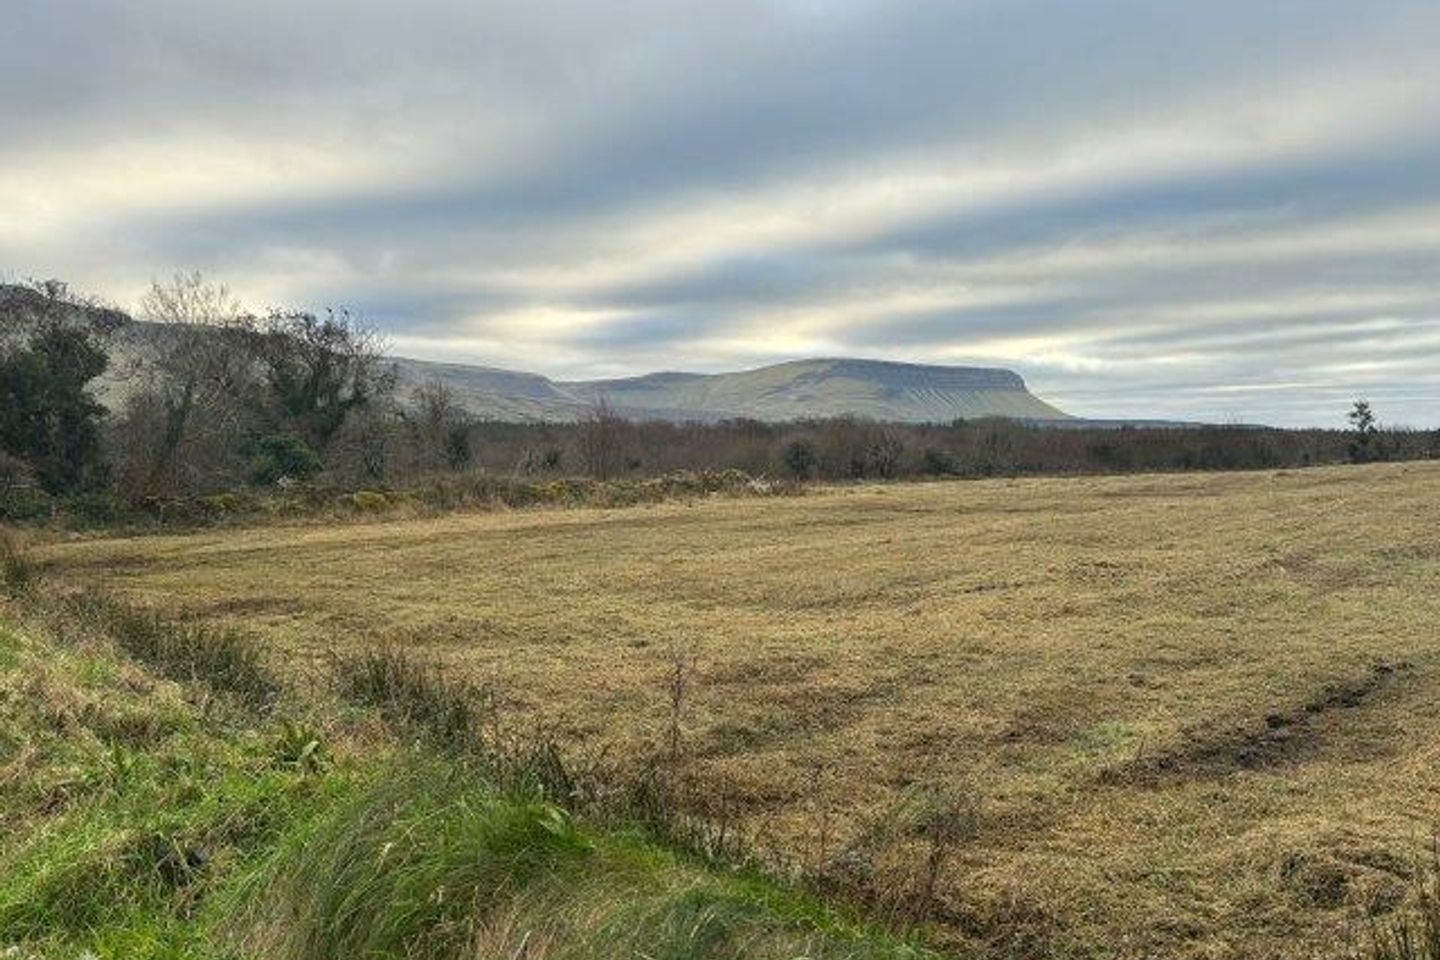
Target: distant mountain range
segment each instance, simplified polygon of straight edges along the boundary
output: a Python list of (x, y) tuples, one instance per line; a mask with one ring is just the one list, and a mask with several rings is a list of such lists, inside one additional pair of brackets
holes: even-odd
[[(1073, 418), (1029, 392), (1021, 376), (1006, 369), (915, 364), (850, 358), (825, 358), (793, 361), (733, 373), (707, 374), (663, 372), (629, 378), (562, 382), (535, 374), (488, 367), (394, 357), (402, 399), (429, 382), (438, 381), (449, 387), (458, 403), (478, 418), (512, 421), (574, 421), (590, 415), (602, 402), (619, 415), (635, 420), (710, 421), (739, 418), (773, 421), (850, 416), (897, 422), (934, 422), (997, 417), (1058, 426), (1096, 423)], [(100, 389), (103, 400), (114, 406), (130, 388), (117, 373), (132, 366), (128, 361), (150, 339), (163, 336), (164, 327), (142, 322), (130, 324), (117, 346), (117, 361)], [(40, 298), (29, 288), (0, 284), (0, 311)], [(96, 317), (124, 318), (118, 311), (81, 307)]]
[(957, 419), (996, 417), (1060, 424), (1074, 419), (1029, 392), (1022, 378), (1012, 371), (994, 368), (925, 365), (846, 358), (800, 360), (732, 373), (706, 374), (665, 372), (620, 379), (558, 382), (539, 375), (494, 368), (396, 358), (402, 393), (434, 380), (446, 384), (461, 405), (478, 417), (501, 420), (566, 421), (585, 417), (602, 401), (615, 412), (630, 419), (710, 421), (735, 418), (777, 421), (844, 416), (906, 422), (947, 422)]

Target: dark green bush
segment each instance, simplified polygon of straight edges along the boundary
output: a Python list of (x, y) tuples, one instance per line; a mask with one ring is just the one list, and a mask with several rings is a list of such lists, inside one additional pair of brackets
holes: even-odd
[(255, 441), (251, 476), (255, 483), (263, 485), (273, 485), (285, 478), (302, 482), (320, 472), (324, 468), (320, 457), (299, 437), (289, 434), (275, 434), (262, 437)]
[(0, 490), (0, 521), (15, 523), (32, 523), (47, 520), (53, 515), (57, 507), (57, 501), (37, 487), (23, 487)]
[(924, 472), (928, 475), (937, 476), (947, 476), (958, 475), (960, 471), (959, 463), (954, 455), (948, 451), (934, 448), (926, 448), (922, 454)]
[(785, 446), (782, 457), (785, 468), (791, 478), (801, 482), (810, 479), (814, 474), (818, 465), (818, 458), (812, 444), (805, 440), (800, 439), (791, 442)]

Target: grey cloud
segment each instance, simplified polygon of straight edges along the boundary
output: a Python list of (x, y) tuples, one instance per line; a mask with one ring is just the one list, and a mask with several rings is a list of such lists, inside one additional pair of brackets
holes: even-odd
[[(1210, 416), (1230, 402), (1223, 388), (1289, 381), (1307, 386), (1247, 394), (1255, 419), (1324, 420), (1335, 392), (1377, 386), (1336, 361), (1419, 359), (1393, 368), (1386, 392), (1415, 420), (1440, 421), (1440, 386), (1421, 369), (1438, 358), (1426, 326), (1440, 323), (1436, 248), (1354, 249), (1236, 264), (1216, 254), (1227, 244), (1271, 231), (1297, 236), (1440, 204), (1440, 121), (1419, 119), (1381, 139), (1339, 127), (1283, 160), (1261, 155), (1268, 130), (1245, 130), (1244, 108), (1255, 99), (1294, 99), (1298, 121), (1350, 90), (1372, 91), (1376, 116), (1440, 117), (1440, 8), (1431, 0), (1157, 3), (1152, 0), (886, 0), (587, 3), (329, 0), (232, 4), (166, 0), (11, 0), (0, 42), (0, 164), (88, 156), (122, 144), (176, 145), (210, 137), (260, 161), (297, 147), (383, 172), (303, 193), (216, 202), (190, 195), (163, 209), (76, 210), (65, 235), (41, 245), (0, 237), (0, 268), (88, 279), (196, 266), (260, 284), (306, 306), (346, 304), (397, 334), (441, 340), (493, 334), (488, 317), (539, 306), (614, 314), (614, 319), (535, 337), (536, 367), (547, 373), (629, 372), (667, 349), (672, 356), (764, 327), (768, 315), (847, 308), (825, 336), (840, 347), (916, 359), (963, 355), (968, 343), (1041, 338), (1112, 365), (1102, 375), (1023, 351), (1005, 358), (1062, 401), (1107, 405), (1106, 413)], [(1094, 179), (1061, 190), (1045, 182), (1003, 199), (967, 202), (807, 241), (746, 249), (742, 241), (632, 277), (610, 231), (729, 199), (744, 201), (892, 170), (1037, 169), (1079, 142), (1122, 142), (1129, 133), (1188, 121), (1257, 143), (1255, 159)], [(1121, 240), (1183, 242), (1194, 252), (1178, 262), (1120, 262), (1062, 274), (1046, 255)], [(1294, 318), (1282, 306), (1321, 295), (1396, 297), (1405, 332), (1361, 334), (1375, 310), (1318, 307)], [(1263, 335), (1226, 327), (1225, 302), (1276, 303)], [(953, 294), (959, 307), (885, 315), (891, 293)], [(551, 288), (526, 276), (582, 278), (597, 262), (623, 275)], [(1191, 354), (1183, 372), (1147, 373), (1146, 356)], [(704, 365), (754, 363), (770, 354), (705, 354)], [(1220, 319), (1155, 320), (1215, 306)], [(557, 339), (572, 367), (545, 367)]]

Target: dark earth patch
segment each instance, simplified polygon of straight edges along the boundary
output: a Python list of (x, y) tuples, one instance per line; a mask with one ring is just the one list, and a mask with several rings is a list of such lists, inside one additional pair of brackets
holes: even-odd
[(1222, 776), (1240, 771), (1260, 771), (1303, 761), (1321, 747), (1334, 732), (1328, 725), (1337, 713), (1362, 707), (1389, 693), (1403, 677), (1413, 674), (1413, 666), (1407, 662), (1378, 661), (1361, 677), (1328, 683), (1316, 694), (1297, 707), (1269, 712), (1249, 727), (1199, 736), (1182, 745), (1147, 756), (1143, 755), (1101, 774), (1105, 782), (1131, 782), (1148, 779), (1192, 779)]

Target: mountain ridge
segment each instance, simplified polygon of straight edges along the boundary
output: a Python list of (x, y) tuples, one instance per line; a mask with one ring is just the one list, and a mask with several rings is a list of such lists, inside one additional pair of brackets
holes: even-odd
[[(467, 363), (388, 357), (395, 366), (402, 400), (429, 382), (440, 381), (466, 411), (482, 419), (530, 422), (566, 422), (587, 418), (602, 404), (623, 417), (640, 420), (701, 421), (748, 419), (776, 422), (848, 416), (913, 423), (996, 417), (1061, 426), (1081, 422), (1031, 393), (1019, 373), (1003, 368), (925, 364), (852, 357), (817, 357), (713, 374), (668, 370), (627, 377), (584, 380), (557, 380), (535, 373)], [(0, 283), (0, 306), (18, 315), (43, 305), (44, 295), (36, 289)], [(147, 339), (163, 336), (163, 325), (141, 320), (124, 323), (119, 355), (139, 352)], [(99, 387), (103, 400), (114, 407), (130, 388), (113, 368)], [(79, 302), (72, 309), (107, 323), (129, 320), (123, 312), (97, 304)]]
[(742, 418), (779, 422), (815, 418), (850, 416), (905, 422), (942, 422), (989, 417), (1060, 423), (1076, 419), (1031, 393), (1019, 373), (1003, 368), (937, 365), (847, 357), (822, 357), (790, 361), (731, 372), (708, 374), (670, 370), (627, 377), (586, 380), (553, 380), (542, 375), (499, 368), (396, 357), (402, 392), (436, 379), (448, 386), (459, 404), (477, 416), (500, 419), (569, 421), (585, 417), (601, 404), (628, 418), (660, 420), (716, 420)]

